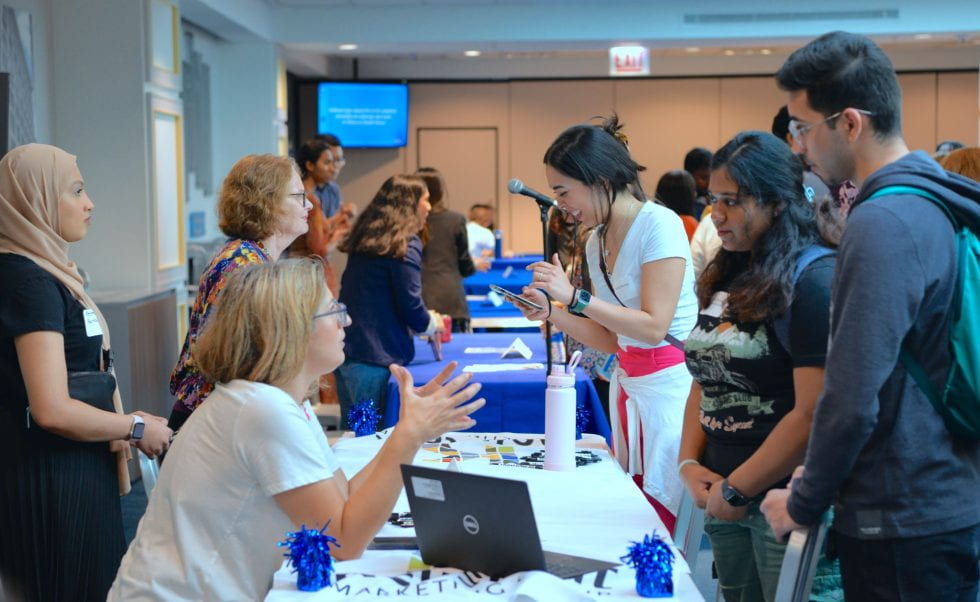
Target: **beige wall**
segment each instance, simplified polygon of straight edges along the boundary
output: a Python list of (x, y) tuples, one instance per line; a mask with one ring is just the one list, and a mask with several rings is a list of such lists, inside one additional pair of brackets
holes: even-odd
[[(772, 118), (786, 98), (770, 77), (707, 77), (699, 78), (625, 80), (526, 81), (491, 83), (427, 83), (410, 85), (409, 145), (399, 150), (347, 149), (348, 164), (340, 179), (345, 198), (363, 207), (386, 177), (394, 173), (417, 168), (417, 127), (470, 127), (493, 128), (497, 131), (498, 198), (498, 225), (504, 232), (505, 247), (518, 252), (540, 252), (540, 228), (534, 203), (528, 199), (510, 196), (505, 189), (510, 177), (519, 177), (529, 186), (547, 193), (541, 158), (551, 141), (566, 127), (615, 110), (622, 118), (634, 157), (648, 168), (642, 180), (649, 195), (663, 172), (681, 167), (684, 154), (695, 145), (715, 150), (737, 132), (747, 129), (769, 130)], [(903, 129), (911, 148), (931, 151), (940, 140), (955, 139), (975, 146), (978, 142), (978, 76), (976, 72), (925, 73), (900, 74), (903, 91)], [(300, 123), (301, 134), (312, 125)]]

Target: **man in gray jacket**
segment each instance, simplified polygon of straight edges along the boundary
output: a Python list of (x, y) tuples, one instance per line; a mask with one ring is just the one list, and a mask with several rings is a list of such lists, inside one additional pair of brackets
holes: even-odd
[(861, 187), (842, 238), (833, 284), (831, 322), (824, 391), (816, 407), (806, 460), (789, 489), (770, 491), (762, 508), (777, 536), (816, 522), (832, 503), (836, 507), (831, 539), (839, 554), (846, 599), (857, 601), (977, 601), (980, 524), (980, 442), (952, 436), (942, 419), (897, 358), (904, 340), (940, 391), (950, 367), (949, 316), (957, 270), (953, 226), (941, 209), (919, 196), (904, 194), (871, 195), (886, 186), (901, 185), (923, 189), (980, 219), (980, 190), (975, 182), (944, 171), (923, 152), (909, 152), (901, 133), (901, 92), (891, 62), (869, 38), (836, 31), (819, 38), (793, 53), (777, 74), (779, 86), (788, 92), (791, 130), (812, 168), (831, 186), (848, 178)]

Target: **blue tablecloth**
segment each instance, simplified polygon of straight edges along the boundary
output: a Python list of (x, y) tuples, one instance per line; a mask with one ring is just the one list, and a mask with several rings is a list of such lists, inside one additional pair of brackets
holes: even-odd
[(521, 312), (511, 303), (505, 301), (499, 306), (495, 306), (488, 300), (467, 300), (471, 318), (504, 317), (518, 317), (522, 316)]
[(507, 258), (493, 259), (491, 265), (491, 269), (496, 270), (503, 270), (510, 266), (515, 270), (524, 270), (527, 265), (543, 259), (542, 255), (539, 254), (535, 255), (523, 255)]
[[(483, 385), (477, 397), (486, 398), (486, 405), (471, 416), (478, 422), (473, 430), (477, 432), (499, 432), (544, 433), (545, 369), (537, 370), (526, 370), (507, 372), (474, 374), (473, 381)], [(457, 360), (460, 369), (469, 364), (546, 362), (544, 341), (539, 333), (526, 333), (519, 336), (534, 353), (531, 360), (515, 359), (500, 359), (500, 352), (492, 354), (465, 354), (466, 347), (484, 347), (507, 348), (516, 337), (511, 333), (481, 333), (477, 334), (454, 334), (451, 342), (443, 344), (443, 362), (436, 362), (428, 342), (415, 339), (416, 359), (408, 366), (417, 386), (430, 381), (449, 360)], [(600, 434), (610, 443), (610, 428), (598, 395), (591, 381), (581, 369), (576, 374), (576, 392), (579, 405), (587, 408), (590, 416), (584, 432)], [(394, 425), (399, 418), (400, 396), (396, 380), (390, 377), (382, 429)]]
[(489, 287), (491, 283), (518, 294), (521, 294), (523, 288), (531, 283), (533, 273), (521, 267), (509, 270), (492, 269), (486, 272), (478, 272), (462, 281), (466, 295), (485, 295), (490, 291)]

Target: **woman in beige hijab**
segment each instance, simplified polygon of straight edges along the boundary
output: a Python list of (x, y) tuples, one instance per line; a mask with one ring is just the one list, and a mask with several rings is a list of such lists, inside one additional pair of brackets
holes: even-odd
[(110, 337), (104, 319), (84, 289), (77, 267), (67, 256), (68, 245), (85, 237), (94, 207), (85, 190), (74, 156), (52, 146), (32, 144), (12, 149), (0, 162), (0, 390), (0, 587), (0, 598), (39, 600), (104, 600), (125, 549), (119, 495), (129, 490), (123, 462), (118, 462), (132, 444), (152, 457), (166, 450), (172, 434), (164, 419), (140, 413), (123, 415), (117, 390), (111, 402), (116, 411), (102, 410), (69, 396), (69, 373), (106, 370)]

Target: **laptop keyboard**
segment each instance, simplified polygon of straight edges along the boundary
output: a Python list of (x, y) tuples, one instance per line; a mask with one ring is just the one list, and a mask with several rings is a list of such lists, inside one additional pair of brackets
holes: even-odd
[(551, 574), (563, 579), (574, 577), (593, 572), (618, 566), (618, 564), (587, 558), (545, 551), (544, 555), (546, 571)]

